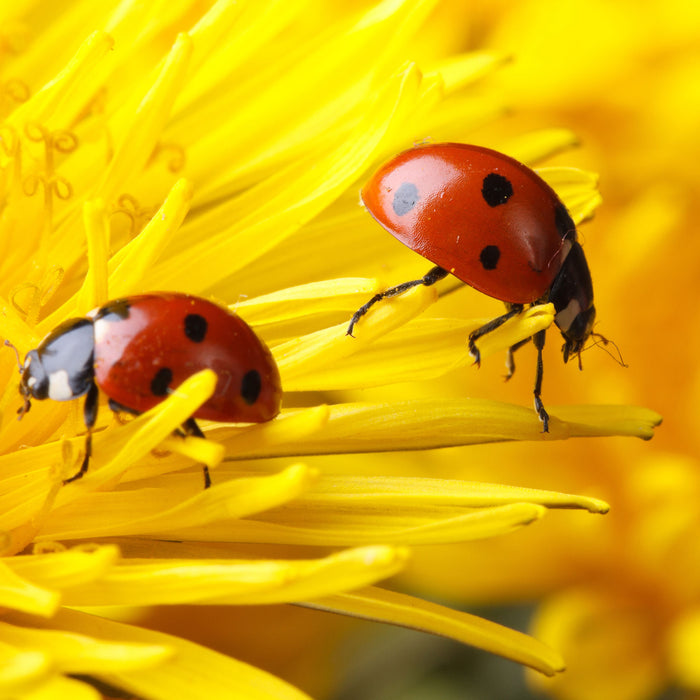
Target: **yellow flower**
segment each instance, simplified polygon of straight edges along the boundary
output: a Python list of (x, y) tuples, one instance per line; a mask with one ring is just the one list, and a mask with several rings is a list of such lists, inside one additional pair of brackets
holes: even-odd
[[(438, 397), (388, 390), (386, 384), (435, 378), (468, 363), (463, 340), (482, 321), (461, 315), (442, 317), (452, 300), (425, 318), (414, 318), (437, 299), (435, 288), (417, 288), (365, 317), (354, 340), (345, 333), (351, 313), (387, 282), (417, 263), (401, 257), (356, 204), (358, 182), (374, 162), (425, 135), (460, 139), (501, 112), (503, 107), (477, 83), (504, 61), (498, 52), (444, 55), (433, 47), (431, 29), (420, 47), (422, 71), (409, 59), (436, 2), (388, 0), (359, 9), (332, 10), (323, 3), (290, 2), (137, 3), (129, 0), (99, 7), (76, 0), (56, 9), (4, 7), (0, 152), (1, 332), (23, 355), (56, 325), (117, 297), (153, 290), (177, 290), (214, 298), (242, 315), (268, 343), (280, 368), (286, 396), (281, 417), (262, 425), (204, 425), (208, 440), (172, 434), (211, 395), (217, 378), (210, 369), (192, 376), (155, 409), (122, 424), (103, 408), (94, 437), (90, 469), (82, 479), (63, 485), (83, 460), (84, 427), (78, 403), (39, 402), (18, 424), (17, 364), (9, 349), (2, 355), (0, 529), (3, 534), (0, 696), (68, 695), (95, 697), (94, 680), (143, 697), (305, 698), (301, 691), (258, 668), (182, 639), (111, 619), (133, 615), (113, 606), (299, 604), (431, 631), (500, 654), (550, 675), (564, 667), (560, 656), (534, 639), (486, 620), (372, 585), (403, 570), (414, 545), (450, 544), (504, 534), (540, 519), (548, 508), (578, 508), (602, 514), (608, 506), (597, 498), (460, 480), (415, 477), (401, 467), (393, 477), (383, 459), (369, 469), (355, 458), (312, 458), (316, 455), (425, 449), (487, 442), (543, 439), (538, 419), (529, 408), (447, 392)], [(550, 440), (609, 435), (650, 437), (658, 414), (634, 407), (553, 407)], [(599, 204), (593, 176), (559, 167), (542, 173), (558, 188), (578, 223)], [(489, 336), (480, 347), (483, 359), (552, 324), (552, 305), (533, 308)], [(546, 130), (530, 137), (493, 142), (529, 163), (538, 161), (573, 143), (568, 131)], [(213, 488), (201, 489), (201, 462), (212, 468)]]

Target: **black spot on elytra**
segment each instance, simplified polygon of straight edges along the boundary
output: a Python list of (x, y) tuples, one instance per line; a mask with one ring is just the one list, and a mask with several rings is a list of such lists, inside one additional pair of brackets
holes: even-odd
[(490, 173), (484, 178), (481, 191), (484, 199), (489, 206), (494, 207), (506, 203), (513, 194), (513, 188), (511, 182), (505, 177), (497, 173)]
[(402, 216), (408, 213), (413, 209), (420, 198), (419, 196), (418, 189), (414, 183), (408, 182), (404, 182), (395, 193), (392, 203), (393, 209), (397, 216)]
[(208, 322), (204, 317), (198, 314), (188, 314), (184, 320), (184, 332), (187, 338), (195, 343), (199, 343), (203, 341), (206, 335), (208, 327)]
[(173, 377), (172, 371), (167, 367), (161, 367), (154, 376), (151, 382), (150, 388), (153, 395), (158, 396), (165, 396), (169, 390), (169, 385)]
[(496, 269), (500, 256), (500, 251), (497, 245), (488, 245), (482, 249), (479, 258), (484, 269), (489, 270)]
[(559, 234), (562, 239), (572, 240), (576, 240), (576, 227), (566, 207), (560, 202), (555, 206), (555, 224)]
[(99, 309), (95, 316), (94, 321), (105, 319), (109, 321), (115, 321), (124, 320), (128, 318), (130, 314), (130, 302), (126, 299), (118, 299), (110, 302)]
[(257, 370), (249, 370), (243, 377), (241, 383), (241, 395), (245, 402), (250, 405), (254, 404), (258, 399), (262, 386), (261, 376)]

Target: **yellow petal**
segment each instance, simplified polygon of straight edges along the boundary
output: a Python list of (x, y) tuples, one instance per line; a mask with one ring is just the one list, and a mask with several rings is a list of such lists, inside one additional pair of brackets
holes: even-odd
[(77, 700), (102, 700), (103, 696), (94, 688), (90, 685), (76, 679), (56, 674), (52, 676), (45, 682), (23, 695), (28, 700), (62, 700), (65, 698), (69, 698)]
[[(64, 609), (54, 618), (41, 624), (25, 616), (11, 615), (8, 622), (22, 625), (64, 630), (117, 643), (136, 643), (175, 650), (174, 656), (153, 667), (139, 670), (103, 672), (94, 674), (100, 680), (138, 696), (162, 700), (171, 700), (176, 697), (185, 700), (196, 700), (204, 695), (212, 698), (239, 697), (249, 700), (310, 700), (307, 696), (278, 678), (261, 670), (183, 639), (133, 626), (117, 623), (102, 617), (90, 615), (73, 610)], [(74, 697), (69, 694), (62, 697)]]
[[(483, 319), (468, 322), (451, 319), (416, 319), (400, 328), (396, 328), (437, 298), (433, 288), (418, 287), (404, 295), (376, 305), (368, 315), (362, 318), (353, 331), (355, 338), (345, 335), (346, 323), (272, 347), (283, 377), (283, 385), (287, 391), (322, 391), (332, 389), (360, 389), (400, 382), (433, 379), (463, 365), (473, 363), (466, 346), (468, 335), (489, 320)], [(514, 344), (549, 326), (553, 320), (553, 306), (549, 304), (532, 307), (480, 339), (477, 344), (483, 360), (496, 353), (504, 353)]]
[[(182, 236), (188, 243), (182, 251), (156, 267), (148, 279), (154, 288), (168, 289), (175, 286), (195, 292), (212, 286), (268, 252), (326, 207), (356, 178), (379, 141), (394, 119), (416, 98), (418, 77), (414, 69), (394, 77), (379, 94), (373, 109), (368, 111), (350, 138), (343, 138), (339, 146), (319, 158), (317, 154), (307, 163), (297, 162), (263, 181), (226, 205), (216, 208), (213, 225), (200, 216), (195, 231), (183, 225)], [(221, 221), (229, 219), (232, 225), (221, 230)], [(190, 270), (187, 281), (182, 279), (182, 269)]]
[(518, 160), (531, 165), (578, 145), (579, 140), (575, 133), (568, 129), (558, 128), (547, 128), (537, 131), (531, 131), (521, 136), (511, 138), (506, 141), (499, 143), (499, 148)]
[(421, 599), (375, 587), (314, 601), (310, 606), (373, 620), (382, 621), (447, 637), (479, 648), (528, 666), (548, 676), (565, 670), (564, 661), (556, 652), (531, 637), (475, 616), (453, 610)]
[(188, 34), (180, 34), (174, 44), (157, 79), (141, 103), (113, 156), (108, 168), (96, 189), (96, 194), (105, 201), (111, 201), (125, 185), (134, 172), (139, 172), (150, 156), (186, 73), (192, 49), (192, 44)]
[(38, 650), (20, 651), (4, 644), (0, 648), (0, 693), (5, 697), (25, 697), (24, 693), (30, 692), (50, 678), (53, 671), (50, 655)]
[(667, 658), (672, 667), (674, 677), (678, 679), (682, 686), (697, 691), (700, 687), (700, 664), (697, 652), (700, 647), (700, 612), (695, 608), (687, 608), (677, 623), (672, 626), (669, 638)]
[[(80, 492), (93, 489), (117, 478), (127, 469), (130, 464), (149, 452), (181, 425), (213, 394), (218, 376), (211, 370), (203, 370), (187, 379), (160, 404), (116, 430), (109, 430), (97, 434), (93, 440), (93, 455), (90, 468), (85, 476), (71, 483), (61, 491), (56, 500), (57, 507), (77, 497)], [(77, 469), (69, 464), (68, 469)], [(220, 451), (219, 458), (224, 455)]]
[[(660, 423), (661, 417), (651, 410), (627, 406), (593, 406), (547, 407), (550, 414), (550, 433), (543, 433), (541, 423), (533, 409), (494, 401), (464, 398), (460, 399), (420, 399), (378, 403), (352, 403), (329, 406), (329, 421), (303, 440), (303, 454), (325, 454), (411, 450), (516, 440), (550, 441), (579, 437), (622, 435), (650, 439), (653, 435), (653, 428)], [(280, 442), (251, 445), (249, 452), (244, 446), (235, 452), (238, 458), (297, 455), (302, 449), (298, 442)], [(216, 440), (228, 444), (228, 435), (235, 441), (236, 434), (223, 427), (211, 432)], [(275, 429), (282, 432), (285, 421), (294, 419), (299, 413), (290, 409), (277, 418)]]
[(57, 592), (48, 590), (33, 584), (17, 575), (11, 567), (5, 562), (0, 562), (0, 606), (27, 612), (37, 615), (48, 616), (54, 613), (60, 602), (60, 596)]
[(395, 574), (404, 566), (408, 556), (407, 549), (376, 546), (346, 550), (321, 559), (280, 561), (273, 560), (243, 561), (234, 559), (214, 560), (182, 560), (170, 559), (161, 563), (156, 560), (123, 560), (122, 564), (106, 574), (100, 581), (77, 586), (64, 593), (65, 605), (93, 605), (208, 604), (269, 604), (298, 601), (364, 586)]
[(18, 574), (34, 583), (53, 590), (60, 590), (84, 583), (98, 580), (119, 560), (119, 549), (113, 545), (90, 545), (62, 551), (11, 558), (5, 560), (7, 566)]
[(603, 514), (609, 512), (608, 504), (595, 498), (528, 488), (461, 480), (401, 477), (377, 477), (325, 475), (312, 485), (308, 491), (297, 498), (288, 508), (302, 508), (347, 511), (351, 509), (385, 511), (390, 508), (402, 508), (409, 512), (414, 509), (419, 512), (424, 509), (436, 514), (442, 509), (463, 508), (486, 508), (498, 505), (518, 503), (534, 503), (550, 508), (582, 508), (592, 513)]
[[(173, 475), (164, 476), (162, 482), (154, 481), (161, 488), (150, 488), (92, 493), (74, 500), (67, 506), (54, 510), (41, 529), (38, 540), (59, 540), (132, 535), (144, 536), (160, 532), (163, 537), (182, 528), (201, 527), (205, 530), (213, 524), (223, 521), (225, 527), (231, 528), (231, 520), (252, 515), (295, 498), (307, 488), (316, 473), (303, 465), (294, 465), (274, 475), (233, 480), (221, 483), (216, 480), (211, 488), (202, 490), (200, 474), (194, 479), (176, 480)], [(107, 521), (103, 514), (107, 512), (111, 514)]]
[(17, 648), (29, 650), (39, 648), (50, 657), (53, 664), (63, 671), (69, 673), (88, 673), (137, 670), (159, 664), (173, 655), (173, 650), (166, 645), (129, 643), (112, 643), (69, 632), (50, 630), (40, 630), (17, 626), (0, 622), (0, 635), (4, 643), (12, 645)]
[(91, 73), (94, 73), (96, 65), (106, 56), (113, 47), (113, 39), (106, 33), (96, 30), (85, 40), (72, 59), (56, 78), (50, 81), (28, 101), (16, 109), (9, 118), (9, 122), (19, 128), (27, 122), (63, 124), (70, 123), (72, 114), (81, 107), (94, 89)]

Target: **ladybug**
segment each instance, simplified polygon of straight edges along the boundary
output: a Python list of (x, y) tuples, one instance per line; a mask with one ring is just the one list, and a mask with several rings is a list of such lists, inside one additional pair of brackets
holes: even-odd
[[(82, 477), (87, 470), (91, 452), (91, 434), (97, 419), (99, 389), (107, 396), (111, 410), (139, 414), (157, 405), (187, 378), (203, 369), (211, 369), (219, 376), (214, 393), (182, 426), (178, 433), (205, 437), (194, 419), (200, 418), (212, 421), (258, 423), (272, 420), (279, 412), (282, 393), (278, 369), (270, 351), (240, 317), (207, 300), (181, 293), (153, 293), (114, 300), (90, 312), (86, 317), (67, 320), (46, 336), (36, 348), (27, 353), (21, 372), (19, 390), (25, 402), (18, 412), (20, 418), (30, 409), (32, 399), (66, 401), (85, 396), (84, 419), (87, 430), (85, 456), (79, 471), (63, 483), (68, 483)], [(204, 470), (205, 488), (211, 485), (206, 465)]]
[[(377, 301), (400, 294), (417, 285), (433, 285), (450, 273), (485, 294), (505, 302), (508, 311), (469, 334), (469, 351), (479, 366), (480, 354), (475, 341), (523, 311), (526, 306), (549, 302), (556, 308), (555, 322), (564, 337), (563, 354), (565, 363), (573, 355), (579, 355), (591, 333), (595, 315), (591, 277), (583, 250), (577, 239), (576, 227), (567, 210), (552, 188), (532, 170), (510, 157), (488, 148), (456, 143), (421, 145), (401, 153), (380, 167), (362, 189), (361, 200), (371, 215), (397, 239), (436, 265), (422, 278), (406, 282), (377, 294), (354, 314), (347, 331), (351, 336), (355, 324)], [(531, 338), (538, 352), (534, 395), (535, 409), (547, 433), (549, 418), (541, 399), (543, 373), (542, 354), (546, 331), (540, 331)], [(514, 370), (513, 352), (528, 342), (529, 338), (509, 348), (507, 363), (509, 379)]]

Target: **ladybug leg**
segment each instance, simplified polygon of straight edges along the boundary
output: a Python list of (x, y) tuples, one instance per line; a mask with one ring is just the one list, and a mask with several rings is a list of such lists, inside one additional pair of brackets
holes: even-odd
[(514, 373), (516, 368), (514, 358), (514, 353), (520, 348), (530, 342), (531, 338), (526, 338), (515, 344), (510, 347), (507, 352), (506, 363), (507, 374), (504, 378), (505, 381), (507, 381), (512, 377)]
[(352, 336), (354, 327), (362, 316), (366, 314), (370, 308), (383, 299), (397, 296), (405, 292), (414, 287), (422, 285), (427, 286), (431, 286), (448, 275), (448, 271), (438, 266), (436, 266), (420, 279), (413, 280), (397, 285), (377, 294), (355, 312), (348, 327), (346, 334)]
[(470, 354), (474, 359), (474, 364), (480, 367), (480, 352), (475, 344), (478, 339), (500, 327), (504, 323), (523, 311), (524, 305), (520, 304), (510, 304), (507, 313), (493, 319), (484, 325), (474, 331), (469, 335), (468, 344)]
[(546, 331), (542, 330), (537, 333), (533, 336), (533, 342), (537, 350), (537, 360), (536, 377), (534, 391), (534, 399), (535, 409), (543, 425), (543, 432), (549, 432), (548, 423), (549, 425), (549, 416), (546, 410), (541, 399), (541, 393), (543, 378), (543, 364), (542, 353), (545, 341)]
[[(182, 426), (182, 430), (184, 434), (205, 439), (207, 439), (199, 427), (194, 418), (190, 417)], [(204, 488), (209, 488), (211, 485), (211, 480), (207, 464), (203, 466)]]
[(92, 430), (96, 422), (98, 411), (98, 405), (99, 391), (97, 386), (93, 381), (86, 395), (84, 406), (84, 422), (87, 429), (85, 444), (85, 454), (80, 469), (71, 477), (62, 481), (64, 485), (72, 482), (84, 476), (88, 469), (92, 451)]

